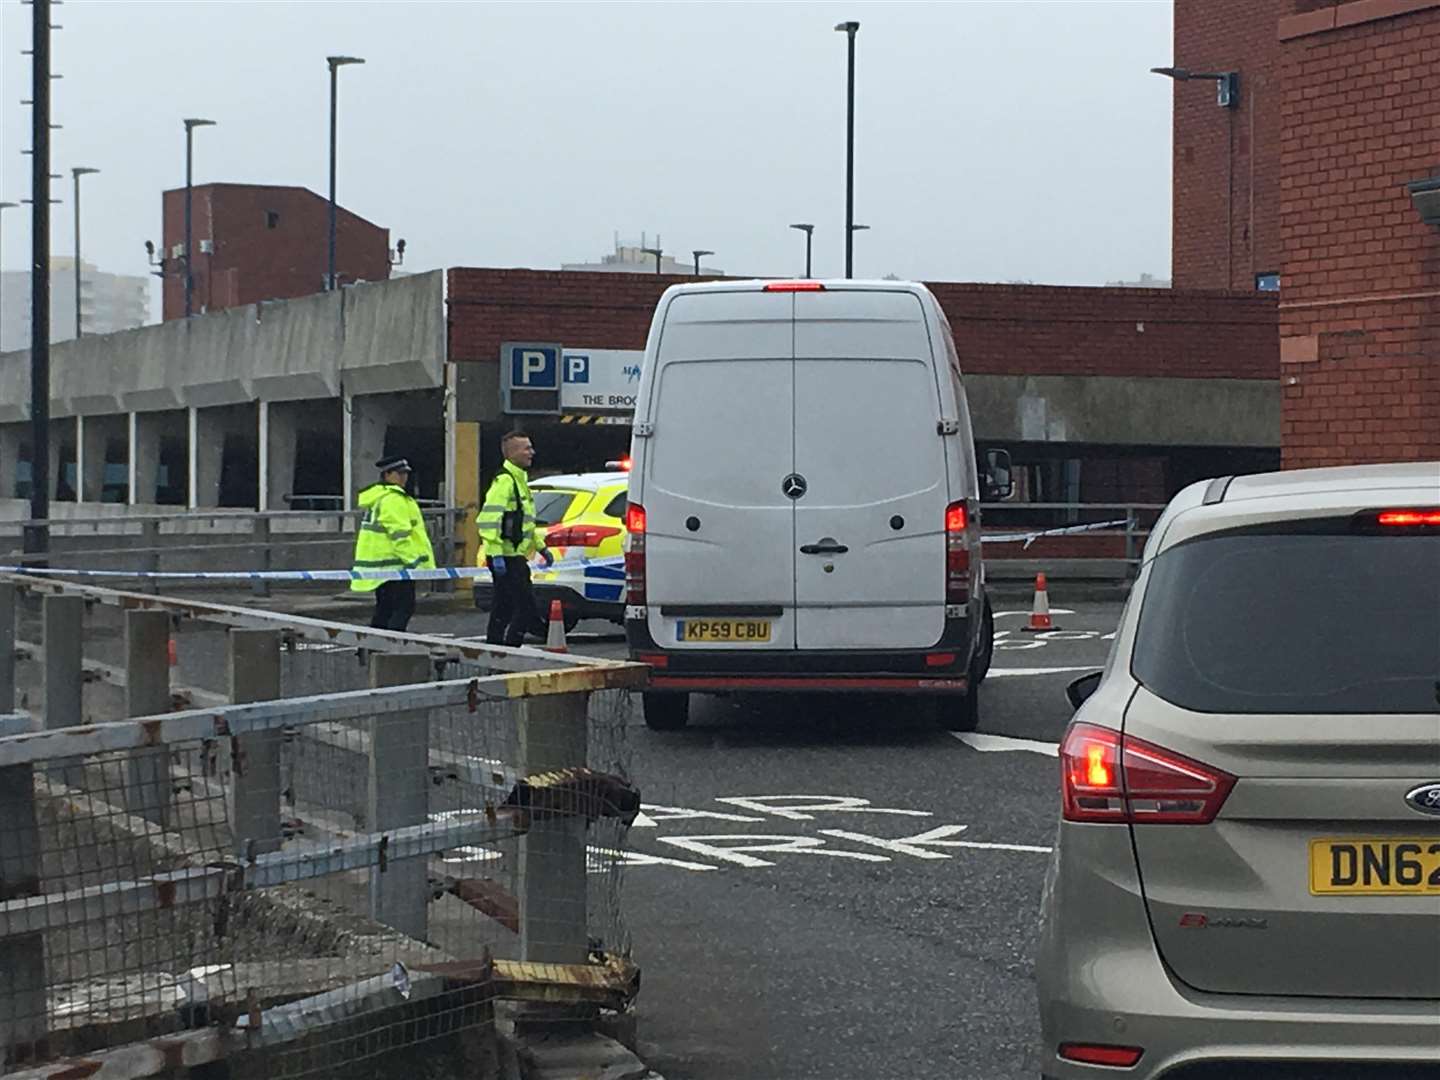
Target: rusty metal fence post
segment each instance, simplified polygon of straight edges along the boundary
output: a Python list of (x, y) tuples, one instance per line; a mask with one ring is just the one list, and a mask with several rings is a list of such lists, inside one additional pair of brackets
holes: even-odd
[[(126, 715), (133, 718), (162, 715), (171, 709), (169, 650), (171, 619), (164, 611), (130, 610), (125, 613), (126, 679)], [(127, 761), (126, 806), (130, 812), (164, 828), (170, 825), (174, 792), (168, 750), (163, 746), (131, 752)]]
[[(237, 856), (246, 857), (280, 850), (281, 753), (283, 732), (271, 731), (231, 737), (227, 756), (229, 777), (225, 788), (230, 804), (227, 808)], [(229, 634), (229, 698), (234, 705), (281, 698), (281, 632), (273, 630), (230, 629)]]
[[(586, 817), (575, 812), (537, 818), (519, 843), (519, 896), (522, 958), (529, 963), (584, 963), (588, 956), (587, 913)], [(585, 767), (588, 762), (588, 693), (568, 693), (527, 698), (519, 702), (520, 758), (527, 776), (560, 770)]]
[[(374, 718), (371, 722), (367, 818), (367, 829), (384, 834), (401, 827), (426, 824), (429, 813), (429, 715), (424, 709)], [(429, 893), (428, 864), (424, 857), (400, 861), (383, 861), (370, 873), (370, 905), (372, 918), (420, 941), (427, 938)], [(431, 677), (430, 658), (424, 653), (375, 653), (370, 656), (370, 683), (373, 688), (428, 682)]]

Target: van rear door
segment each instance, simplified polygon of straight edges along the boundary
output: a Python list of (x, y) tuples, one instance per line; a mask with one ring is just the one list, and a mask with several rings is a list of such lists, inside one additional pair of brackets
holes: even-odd
[[(782, 482), (793, 470), (794, 365), (792, 355), (793, 295), (786, 293), (716, 291), (676, 296), (667, 307), (660, 337), (648, 416), (654, 429), (644, 453), (643, 502), (646, 513), (648, 628), (658, 646), (681, 649), (792, 649), (795, 558), (793, 502), (782, 492)], [(686, 639), (684, 625), (707, 622), (702, 639)], [(764, 640), (754, 637), (757, 622), (766, 627)]]
[(942, 412), (929, 331), (920, 298), (910, 292), (833, 290), (795, 294), (794, 472), (805, 479), (806, 493), (796, 501), (796, 644), (799, 649), (853, 650), (927, 648), (941, 640), (945, 618), (945, 510), (949, 499), (944, 440), (936, 431)]

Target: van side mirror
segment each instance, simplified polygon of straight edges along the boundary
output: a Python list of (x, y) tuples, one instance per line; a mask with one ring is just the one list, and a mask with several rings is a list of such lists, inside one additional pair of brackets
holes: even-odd
[(1073, 680), (1067, 687), (1066, 694), (1073, 708), (1079, 709), (1098, 687), (1104, 672), (1094, 671)]
[(1011, 474), (1011, 458), (1008, 451), (995, 449), (985, 451), (985, 462), (983, 478), (983, 497), (988, 501), (1001, 501), (1009, 499), (1013, 493), (1013, 482)]

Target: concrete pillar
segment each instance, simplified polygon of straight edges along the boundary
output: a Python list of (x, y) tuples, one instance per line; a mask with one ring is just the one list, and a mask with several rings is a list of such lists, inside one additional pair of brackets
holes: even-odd
[[(170, 616), (164, 611), (129, 610), (125, 612), (126, 684), (126, 714), (130, 717), (145, 717), (168, 713), (171, 708), (169, 645), (171, 630)], [(173, 784), (170, 772), (170, 747), (162, 745), (129, 752), (125, 805), (130, 812), (163, 827), (168, 827), (173, 811)]]
[(276, 402), (268, 405), (267, 457), (265, 481), (268, 491), (266, 503), (268, 509), (278, 511), (289, 508), (284, 498), (293, 492), (297, 449), (297, 441), (303, 415), (304, 402)]
[(16, 697), (16, 670), (15, 647), (17, 628), (19, 595), (14, 585), (6, 582), (0, 582), (0, 714), (14, 712)]
[(362, 395), (351, 398), (350, 422), (352, 431), (350, 452), (351, 460), (352, 481), (358, 489), (379, 479), (374, 464), (385, 453), (385, 438), (390, 422), (390, 412), (393, 406), (386, 395)]
[(85, 602), (82, 598), (73, 596), (45, 596), (42, 607), (46, 729), (80, 725), (83, 721), (82, 690), (82, 656)]
[[(373, 833), (427, 822), (429, 810), (429, 715), (424, 709), (412, 712), (381, 716), (371, 720), (367, 826)], [(420, 941), (427, 937), (429, 891), (427, 858), (419, 858), (390, 862), (383, 871), (377, 867), (370, 871), (371, 918)], [(370, 658), (371, 687), (393, 686), (430, 681), (431, 675), (430, 658), (422, 653), (375, 653)], [(583, 861), (580, 886), (585, 886)]]
[(269, 508), (269, 429), (270, 403), (261, 399), (257, 404), (258, 491), (257, 496), (257, 511), (263, 513)]
[[(521, 956), (524, 961), (543, 963), (583, 963), (587, 956), (586, 819), (581, 813), (533, 819), (529, 831), (520, 839), (518, 896), (521, 915)], [(588, 761), (588, 694), (573, 693), (530, 697), (520, 702), (520, 753), (527, 775), (587, 765)]]
[[(241, 766), (237, 769), (231, 756), (226, 791), (236, 856), (241, 857), (279, 850), (281, 843), (280, 827), (282, 731), (252, 733), (231, 740), (231, 754), (239, 754)], [(281, 636), (280, 631), (233, 629), (229, 630), (229, 697), (234, 704), (281, 698)]]
[(219, 409), (191, 409), (191, 467), (192, 473), (191, 508), (216, 507), (220, 502), (220, 490), (224, 448), (228, 429), (226, 411)]
[(27, 429), (27, 425), (13, 423), (0, 425), (0, 498), (15, 498), (16, 481), (21, 445)]
[(199, 440), (199, 409), (192, 405), (187, 409), (187, 457), (187, 504), (189, 509), (196, 509), (200, 506), (199, 499), (200, 490), (198, 473)]
[(342, 415), (341, 419), (342, 431), (342, 507), (347, 511), (355, 505), (356, 486), (355, 479), (357, 474), (355, 469), (354, 448), (353, 396), (346, 390), (342, 395)]
[(154, 505), (157, 500), (157, 488), (159, 473), (161, 437), (163, 425), (160, 413), (132, 413), (132, 435), (130, 449), (130, 459), (132, 470), (130, 501), (132, 505)]
[(74, 496), (77, 503), (85, 502), (85, 490), (86, 448), (85, 438), (86, 430), (85, 418), (81, 415), (77, 415), (74, 419), (75, 463)]
[(85, 502), (98, 502), (102, 500), (106, 465), (110, 439), (114, 433), (115, 418), (110, 416), (83, 417), (77, 439), (77, 472), (80, 484), (78, 497)]

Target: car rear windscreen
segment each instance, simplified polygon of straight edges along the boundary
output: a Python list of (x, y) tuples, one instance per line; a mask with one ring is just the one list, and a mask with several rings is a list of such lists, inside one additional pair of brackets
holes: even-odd
[(1154, 560), (1138, 624), (1132, 673), (1147, 689), (1181, 708), (1212, 713), (1440, 713), (1440, 533), (1358, 531), (1348, 519), (1221, 533), (1177, 545)]

